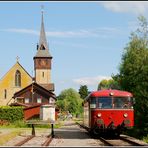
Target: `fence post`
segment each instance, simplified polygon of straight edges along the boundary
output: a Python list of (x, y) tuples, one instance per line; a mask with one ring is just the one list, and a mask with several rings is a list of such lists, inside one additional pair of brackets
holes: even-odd
[(51, 123), (51, 133), (53, 139), (54, 137), (54, 130), (53, 123)]
[(32, 124), (32, 135), (36, 136), (35, 135), (35, 131), (34, 124)]

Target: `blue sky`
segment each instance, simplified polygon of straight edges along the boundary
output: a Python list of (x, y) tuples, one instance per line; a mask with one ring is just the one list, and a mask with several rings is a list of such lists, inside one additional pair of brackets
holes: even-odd
[(53, 83), (55, 83), (55, 92), (57, 96), (62, 90), (69, 88), (79, 89), (80, 85), (87, 85), (90, 91), (97, 89), (97, 86), (100, 81), (105, 78), (110, 78), (112, 74), (117, 74), (123, 51), (124, 48), (129, 41), (130, 33), (136, 29), (138, 25), (138, 21), (137, 17), (141, 14), (148, 18), (148, 2), (134, 1), (129, 2), (119, 1), (105, 1), (93, 2), (89, 1), (78, 2), (74, 1), (64, 2), (34, 2), (0, 2), (0, 50), (1, 54), (0, 63), (0, 78), (16, 63), (16, 57), (20, 56), (19, 62), (26, 70), (31, 75), (33, 75), (34, 67), (33, 57), (36, 55), (36, 45), (39, 40), (39, 34), (41, 22), (41, 5), (44, 5), (44, 22), (47, 38), (49, 45), (50, 52), (53, 57), (52, 62), (52, 72), (51, 78)]

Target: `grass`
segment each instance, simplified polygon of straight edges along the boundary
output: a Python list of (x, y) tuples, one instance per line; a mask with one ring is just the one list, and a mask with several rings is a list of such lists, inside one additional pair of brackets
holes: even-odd
[[(16, 121), (12, 123), (7, 124), (9, 125), (4, 125), (0, 126), (0, 130), (2, 128), (31, 128), (31, 125), (28, 125), (24, 122), (26, 121), (20, 120), (22, 121)], [(51, 125), (49, 124), (42, 124), (44, 125), (40, 124), (39, 125), (35, 125), (35, 127), (40, 128), (51, 128)], [(61, 125), (61, 122), (58, 122), (54, 124), (54, 128), (58, 128), (61, 127), (62, 123)]]
[(7, 142), (21, 133), (20, 131), (16, 130), (17, 131), (13, 131), (7, 134), (2, 134), (0, 137), (0, 146), (4, 145), (6, 142)]
[[(18, 135), (22, 134), (23, 133), (30, 132), (31, 135), (32, 126), (31, 128), (31, 125), (27, 125), (24, 121), (16, 121), (16, 122), (8, 124), (9, 125), (4, 125), (0, 126), (0, 146), (4, 145), (4, 144)], [(51, 125), (49, 124), (47, 125), (35, 125), (35, 130), (39, 130), (40, 131), (45, 130), (51, 128)], [(62, 123), (60, 122), (56, 122), (58, 123), (54, 124), (54, 128), (58, 128), (62, 126)], [(3, 134), (2, 130), (3, 132), (3, 130), (6, 131), (7, 131), (7, 132)]]
[(147, 136), (142, 136), (144, 135), (139, 134), (139, 130), (135, 128), (131, 128), (133, 129), (130, 129), (124, 132), (123, 133), (136, 138), (141, 140), (147, 143), (148, 143), (148, 133)]
[[(23, 132), (23, 134), (28, 133), (26, 134), (30, 133), (31, 135), (32, 128), (29, 124), (29, 126), (24, 123), (25, 122), (19, 121), (18, 122), (12, 123), (8, 125), (6, 125), (0, 126), (0, 146), (2, 146), (7, 142), (17, 136), (22, 134)], [(38, 131), (43, 131), (50, 128), (51, 125), (35, 125), (35, 130)], [(54, 128), (58, 128), (61, 127), (61, 123), (57, 123), (59, 124), (54, 124)], [(3, 130), (7, 132), (2, 132)]]
[(83, 121), (83, 118), (73, 118), (74, 121)]
[(142, 140), (147, 143), (148, 143), (148, 134), (145, 138), (144, 136)]

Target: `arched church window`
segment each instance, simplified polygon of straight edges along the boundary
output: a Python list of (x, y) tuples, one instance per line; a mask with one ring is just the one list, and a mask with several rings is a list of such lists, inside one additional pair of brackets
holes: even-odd
[(17, 70), (15, 74), (15, 86), (20, 87), (21, 85), (21, 74), (19, 70)]

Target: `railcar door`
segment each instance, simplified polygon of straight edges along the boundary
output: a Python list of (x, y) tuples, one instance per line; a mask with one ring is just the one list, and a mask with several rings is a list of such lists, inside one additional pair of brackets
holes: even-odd
[(83, 120), (84, 118), (83, 122), (85, 122), (83, 124), (88, 127), (89, 127), (89, 102), (85, 102), (84, 105), (84, 117)]
[(89, 103), (89, 119), (90, 123), (89, 121), (89, 127), (92, 128), (94, 124), (94, 116), (93, 118), (94, 113), (96, 110), (97, 105), (96, 104), (96, 97), (91, 97), (89, 101), (90, 105)]

